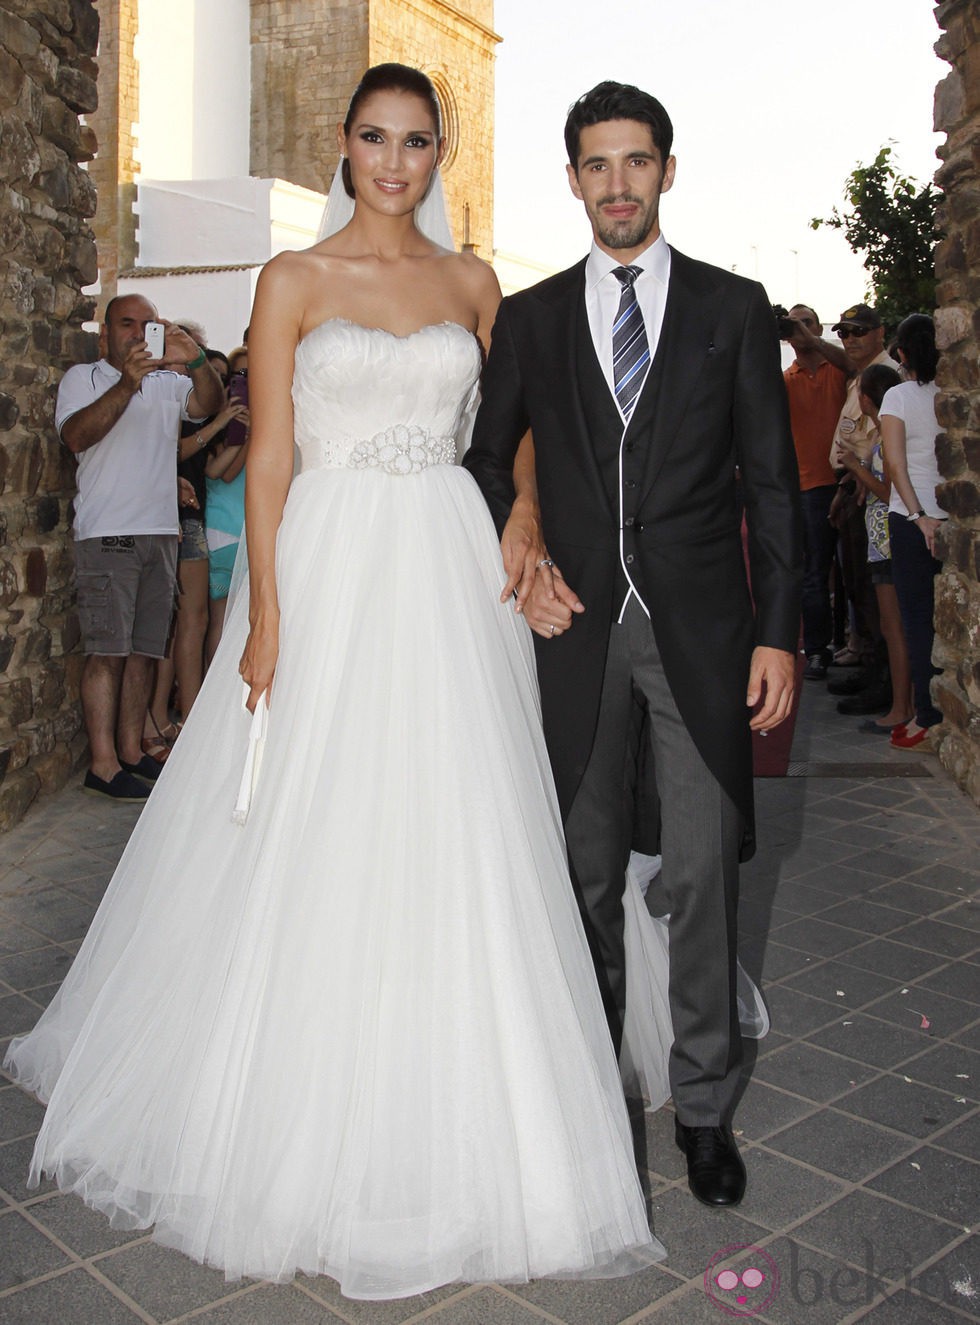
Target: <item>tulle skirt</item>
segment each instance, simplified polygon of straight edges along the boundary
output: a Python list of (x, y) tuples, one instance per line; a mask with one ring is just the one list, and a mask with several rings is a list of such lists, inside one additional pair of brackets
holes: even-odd
[(312, 470), (293, 481), (277, 545), (282, 640), (259, 775), (244, 825), (232, 821), (249, 739), (237, 667), (248, 629), (245, 595), (231, 602), (221, 646), (185, 728), (150, 798), (66, 982), (32, 1033), (12, 1043), (7, 1068), (49, 1104), (32, 1165), (124, 1227), (155, 1227), (154, 1238), (237, 1277), (329, 1273), (350, 1297), (397, 1298), (452, 1281), (520, 1281), (539, 1276), (624, 1274), (665, 1255), (648, 1228), (618, 1074), (567, 873), (561, 830), (541, 728), (532, 650), (526, 624), (497, 599), (503, 579), (498, 546), (480, 494), (464, 470), (441, 466), (404, 478), (368, 470)]

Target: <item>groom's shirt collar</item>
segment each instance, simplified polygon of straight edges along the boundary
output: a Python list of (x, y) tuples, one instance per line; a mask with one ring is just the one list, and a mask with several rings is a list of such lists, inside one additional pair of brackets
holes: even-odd
[[(665, 289), (669, 281), (670, 267), (670, 250), (662, 233), (630, 263), (643, 269), (635, 284), (638, 300), (642, 303), (640, 291), (642, 286), (655, 282)], [(616, 268), (625, 264), (604, 251), (593, 241), (586, 265), (586, 290), (592, 290)], [(614, 279), (612, 285), (620, 290), (618, 279)]]

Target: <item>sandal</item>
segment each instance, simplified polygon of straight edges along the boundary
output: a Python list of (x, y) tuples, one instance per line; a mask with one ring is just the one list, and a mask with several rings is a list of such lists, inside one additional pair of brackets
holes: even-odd
[(155, 737), (144, 737), (141, 742), (141, 748), (144, 754), (148, 756), (158, 764), (163, 765), (168, 759), (171, 748), (165, 739)]
[(155, 731), (159, 742), (170, 748), (174, 743), (182, 730), (183, 722), (170, 722), (161, 729), (154, 718), (152, 714), (148, 712), (149, 719)]

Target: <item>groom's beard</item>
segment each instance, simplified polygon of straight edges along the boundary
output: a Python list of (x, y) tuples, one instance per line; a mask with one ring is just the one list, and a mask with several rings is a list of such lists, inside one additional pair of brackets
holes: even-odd
[(601, 210), (603, 206), (633, 202), (641, 208), (645, 207), (644, 199), (629, 194), (615, 196), (610, 195), (597, 200), (593, 220), (598, 237), (608, 249), (629, 249), (639, 247), (651, 232), (657, 222), (658, 216), (659, 195), (634, 217), (624, 221), (612, 221), (605, 217)]

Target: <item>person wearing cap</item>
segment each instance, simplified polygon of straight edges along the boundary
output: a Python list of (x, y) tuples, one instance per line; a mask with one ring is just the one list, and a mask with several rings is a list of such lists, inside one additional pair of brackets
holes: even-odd
[(892, 700), (887, 668), (887, 651), (879, 626), (876, 596), (868, 568), (867, 535), (863, 507), (863, 490), (843, 465), (842, 454), (847, 452), (866, 465), (879, 438), (875, 422), (863, 411), (859, 396), (859, 384), (862, 371), (876, 363), (899, 369), (884, 347), (885, 330), (877, 311), (864, 303), (847, 308), (833, 328), (840, 338), (853, 375), (841, 410), (830, 451), (830, 463), (840, 478), (831, 515), (839, 531), (841, 568), (846, 593), (853, 610), (853, 640), (864, 667), (860, 677), (830, 684), (831, 691), (845, 696), (837, 705), (841, 713), (864, 715), (885, 710)]

